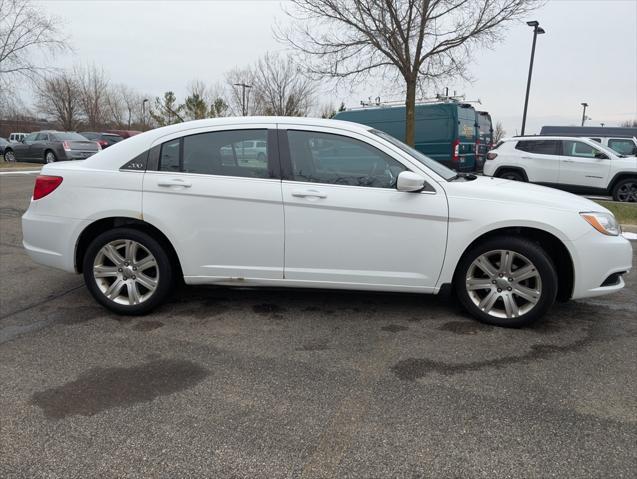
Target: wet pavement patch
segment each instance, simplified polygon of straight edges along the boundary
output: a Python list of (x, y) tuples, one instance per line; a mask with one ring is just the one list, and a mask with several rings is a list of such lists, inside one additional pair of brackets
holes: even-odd
[(475, 320), (468, 320), (466, 321), (452, 321), (444, 323), (441, 327), (437, 328), (442, 331), (446, 331), (461, 335), (471, 335), (476, 334), (480, 332), (490, 331), (496, 328), (480, 323)]
[(134, 325), (132, 328), (133, 330), (145, 332), (155, 330), (165, 325), (162, 322), (154, 320), (148, 321), (141, 321)]
[(409, 329), (408, 327), (394, 324), (390, 324), (390, 325), (382, 327), (381, 330), (386, 331), (393, 333), (396, 333), (400, 331), (404, 331)]
[(209, 371), (190, 361), (165, 359), (152, 361), (141, 365), (129, 367), (95, 368), (84, 373), (75, 380), (57, 387), (34, 393), (30, 402), (42, 409), (45, 416), (52, 419), (59, 419), (75, 415), (92, 416), (106, 410), (118, 407), (128, 407), (138, 403), (149, 402), (158, 397), (185, 390), (196, 385), (209, 375)]

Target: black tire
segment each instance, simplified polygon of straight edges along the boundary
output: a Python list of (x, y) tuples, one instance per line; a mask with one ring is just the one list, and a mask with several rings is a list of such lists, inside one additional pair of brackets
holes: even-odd
[[(503, 236), (486, 240), (478, 244), (465, 253), (457, 266), (454, 278), (454, 289), (458, 299), (464, 308), (473, 316), (480, 321), (489, 324), (506, 327), (521, 327), (529, 325), (543, 316), (555, 302), (558, 288), (558, 279), (555, 266), (546, 252), (536, 243), (515, 236)], [(479, 294), (486, 296), (492, 293), (498, 296), (507, 295), (514, 299), (515, 291), (515, 283), (512, 284), (514, 291), (510, 293), (504, 292), (500, 294), (499, 281), (507, 281), (506, 274), (504, 278), (495, 278), (499, 284), (490, 287), (491, 291), (485, 288), (479, 293), (477, 291), (469, 292), (467, 284), (473, 262), (481, 256), (497, 250), (503, 250), (515, 252), (517, 260), (528, 260), (534, 268), (533, 274), (538, 275), (541, 285), (539, 298), (533, 307), (516, 317), (500, 317), (494, 316), (498, 311), (493, 311), (489, 314), (481, 309), (474, 302)], [(524, 303), (520, 311), (532, 304), (515, 295), (516, 305), (520, 302)], [(495, 304), (504, 306), (504, 298), (496, 300)], [(487, 278), (486, 283), (493, 283)]]
[(53, 163), (57, 161), (57, 157), (53, 151), (51, 150), (46, 150), (44, 154), (44, 163)]
[(633, 178), (626, 178), (619, 181), (616, 184), (613, 188), (612, 193), (613, 198), (615, 201), (626, 202), (637, 202), (637, 177)]
[(499, 172), (497, 176), (500, 178), (507, 179), (515, 181), (519, 181), (524, 182), (526, 181), (525, 177), (519, 172), (512, 170), (505, 170), (501, 172)]
[(16, 161), (15, 154), (12, 149), (7, 149), (9, 150), (5, 150), (3, 157), (5, 162), (14, 162)]
[[(95, 238), (88, 247), (83, 259), (83, 273), (86, 286), (96, 300), (108, 309), (118, 314), (125, 315), (143, 315), (148, 313), (165, 301), (174, 286), (174, 271), (170, 258), (161, 244), (148, 234), (142, 231), (130, 228), (117, 228), (103, 233)], [(98, 280), (94, 276), (94, 264), (101, 249), (107, 244), (119, 240), (133, 240), (148, 250), (154, 257), (157, 265), (155, 271), (157, 278), (157, 284), (153, 292), (142, 302), (138, 304), (121, 304), (107, 297), (98, 284)]]

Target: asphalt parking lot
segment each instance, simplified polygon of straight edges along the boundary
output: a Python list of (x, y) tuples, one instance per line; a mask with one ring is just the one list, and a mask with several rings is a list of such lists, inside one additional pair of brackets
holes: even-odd
[(33, 175), (0, 175), (0, 477), (335, 477), (633, 477), (637, 468), (637, 274), (631, 272), (626, 289), (611, 296), (556, 305), (547, 319), (531, 329), (513, 330), (484, 326), (467, 317), (453, 302), (413, 295), (186, 287), (155, 314), (135, 319), (113, 316), (92, 301), (79, 276), (41, 267), (30, 261), (21, 247), (20, 217), (28, 205)]

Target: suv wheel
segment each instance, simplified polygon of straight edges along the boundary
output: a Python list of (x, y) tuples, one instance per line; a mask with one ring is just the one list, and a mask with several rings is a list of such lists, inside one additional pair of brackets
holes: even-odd
[(490, 324), (508, 327), (520, 327), (530, 324), (545, 314), (555, 301), (558, 282), (555, 268), (550, 258), (542, 248), (535, 243), (516, 237), (499, 237), (480, 243), (463, 256), (458, 266), (454, 280), (455, 289), (459, 299), (464, 308), (480, 321)]
[(57, 161), (56, 155), (51, 151), (50, 150), (46, 152), (45, 157), (45, 162), (48, 163), (53, 163)]
[(523, 175), (520, 173), (516, 171), (510, 170), (506, 170), (496, 175), (501, 178), (515, 181), (519, 181), (523, 182), (526, 181)]
[(162, 246), (149, 235), (138, 230), (127, 228), (120, 228), (103, 233), (93, 240), (88, 248), (83, 261), (83, 272), (86, 286), (97, 301), (109, 309), (119, 314), (140, 315), (149, 312), (165, 300), (172, 286), (173, 273), (170, 259)]
[(613, 198), (615, 201), (626, 202), (637, 202), (637, 178), (627, 178), (619, 181), (614, 187), (612, 193)]

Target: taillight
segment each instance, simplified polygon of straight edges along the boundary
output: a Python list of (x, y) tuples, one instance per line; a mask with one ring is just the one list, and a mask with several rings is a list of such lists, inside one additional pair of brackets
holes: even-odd
[(497, 157), (497, 153), (493, 153), (491, 152), (486, 155), (487, 160), (492, 160), (496, 158)]
[(69, 142), (67, 141), (63, 141), (62, 145), (64, 150), (67, 151), (71, 151), (71, 147)]
[(104, 140), (99, 140), (95, 143), (97, 143), (99, 149), (100, 149), (104, 148), (108, 146), (108, 142)]
[(62, 182), (64, 178), (57, 176), (53, 176), (39, 175), (36, 179), (33, 194), (33, 200), (37, 200), (42, 198), (46, 196), (55, 190)]
[(458, 162), (459, 160), (460, 141), (461, 140), (457, 139), (453, 141), (452, 146), (452, 162)]

